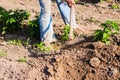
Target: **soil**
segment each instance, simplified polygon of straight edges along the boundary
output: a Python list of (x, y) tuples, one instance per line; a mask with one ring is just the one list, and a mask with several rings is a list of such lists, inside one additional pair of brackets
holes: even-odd
[[(69, 42), (66, 46), (64, 42), (57, 42), (55, 46), (60, 48), (56, 50), (49, 52), (38, 52), (34, 50), (30, 47), (26, 48), (23, 45), (19, 46), (10, 44), (6, 41), (4, 40), (2, 36), (0, 36), (0, 54), (5, 52), (5, 55), (1, 56), (0, 57), (0, 80), (120, 80), (120, 37), (117, 37), (117, 46), (113, 41), (113, 44), (107, 45), (103, 43), (98, 41), (94, 41), (91, 35), (93, 35), (94, 31), (94, 30), (102, 28), (99, 25), (107, 20), (114, 20), (118, 22), (120, 25), (120, 9), (112, 9), (110, 5), (112, 4), (107, 2), (99, 3), (91, 3), (90, 1), (86, 3), (82, 2), (77, 3), (76, 6), (76, 14), (77, 22), (80, 26), (80, 27), (84, 28), (85, 32), (86, 33), (83, 33), (79, 31), (74, 31), (77, 33), (78, 39), (77, 41)], [(7, 9), (23, 9), (29, 11), (31, 15), (29, 19), (33, 19), (35, 15), (39, 14), (40, 9), (39, 5), (38, 0), (0, 0), (0, 6), (1, 6)], [(54, 30), (58, 37), (63, 33), (64, 24), (59, 13), (56, 3), (52, 2), (52, 11)], [(26, 58), (28, 62), (18, 62), (19, 58)], [(23, 36), (18, 36), (23, 38), (25, 37)], [(84, 37), (79, 37), (81, 35)], [(11, 35), (7, 36), (8, 37)]]

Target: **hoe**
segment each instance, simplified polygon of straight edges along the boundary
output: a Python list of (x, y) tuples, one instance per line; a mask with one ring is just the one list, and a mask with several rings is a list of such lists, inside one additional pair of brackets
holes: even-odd
[(73, 32), (73, 20), (74, 16), (71, 14), (74, 14), (75, 8), (74, 10), (74, 5), (72, 5), (70, 9), (70, 29), (69, 38), (70, 40), (74, 39)]

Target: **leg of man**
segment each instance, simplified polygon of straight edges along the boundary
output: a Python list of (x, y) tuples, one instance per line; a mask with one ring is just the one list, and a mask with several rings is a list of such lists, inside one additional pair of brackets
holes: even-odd
[[(69, 24), (70, 22), (70, 8), (67, 3), (68, 2), (66, 2), (62, 0), (56, 0), (57, 2), (58, 7), (61, 15), (63, 19), (65, 24)], [(73, 26), (76, 27), (77, 26), (76, 22), (75, 13), (74, 11), (74, 14), (71, 15), (75, 16), (73, 18)]]
[[(58, 7), (61, 15), (65, 24), (68, 25), (70, 24), (70, 8), (67, 3), (68, 2), (66, 2), (63, 0), (56, 0), (57, 2)], [(78, 24), (77, 26), (75, 15), (75, 10), (72, 15), (74, 17), (72, 18), (73, 20), (72, 19), (73, 23), (72, 27), (75, 29), (77, 29), (83, 32), (84, 33), (85, 32), (82, 26), (81, 28)]]
[(45, 44), (48, 43), (54, 42), (56, 38), (54, 34), (52, 22), (51, 11), (51, 0), (39, 0), (41, 10), (40, 13), (39, 21), (40, 31), (40, 36), (41, 42), (42, 40)]

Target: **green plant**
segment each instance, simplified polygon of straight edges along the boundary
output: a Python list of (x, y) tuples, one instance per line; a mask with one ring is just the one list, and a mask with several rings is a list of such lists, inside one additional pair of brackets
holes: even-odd
[(115, 3), (111, 5), (112, 9), (116, 9), (120, 8), (120, 6), (117, 4)]
[(110, 0), (98, 0), (101, 2), (105, 1), (110, 2)]
[(69, 38), (70, 26), (68, 25), (67, 24), (64, 28), (64, 35), (62, 36), (62, 40), (66, 41), (66, 40), (70, 39)]
[(24, 45), (25, 46), (27, 47), (29, 44), (30, 38), (29, 38), (23, 43)]
[(27, 58), (20, 58), (19, 57), (18, 62), (27, 62)]
[(39, 20), (38, 15), (37, 17), (36, 15), (34, 20), (29, 21), (28, 26), (28, 32), (27, 30), (28, 35), (32, 38), (35, 37), (33, 38), (39, 39), (39, 27), (38, 18)]
[(48, 52), (50, 49), (50, 47), (45, 47), (43, 42), (40, 42), (40, 43), (33, 45), (36, 47), (41, 51), (44, 52)]
[(101, 25), (103, 28), (103, 30), (97, 29), (96, 31), (95, 29), (94, 38), (95, 40), (99, 40), (107, 44), (110, 44), (110, 37), (113, 35), (118, 33), (119, 32), (119, 28), (118, 24), (114, 21), (107, 20), (106, 22), (101, 24)]
[(19, 40), (9, 40), (9, 43), (14, 45), (18, 45), (18, 46), (22, 45), (22, 41), (18, 39)]
[(79, 2), (79, 0), (75, 0), (75, 2)]
[(100, 0), (100, 2), (106, 1), (104, 0)]
[(8, 55), (4, 52), (1, 52), (0, 50), (0, 57), (1, 57)]
[(2, 34), (11, 33), (12, 33), (16, 31), (20, 31), (18, 30), (22, 29), (22, 23), (23, 21), (28, 19), (29, 17), (29, 13), (24, 10), (7, 10), (1, 7), (0, 8), (0, 25), (2, 29)]

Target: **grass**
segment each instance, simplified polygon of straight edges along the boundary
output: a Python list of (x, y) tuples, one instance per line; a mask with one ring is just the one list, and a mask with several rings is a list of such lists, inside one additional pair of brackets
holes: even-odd
[(20, 58), (16, 61), (21, 62), (27, 62), (27, 58)]
[(22, 41), (18, 39), (19, 40), (9, 40), (8, 42), (11, 44), (20, 46), (21, 44), (22, 46)]
[(1, 57), (8, 55), (4, 52), (0, 51), (0, 57)]

